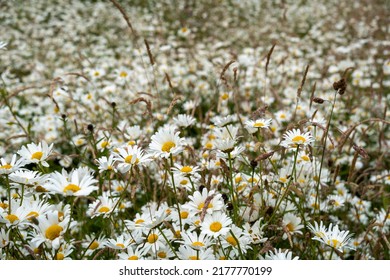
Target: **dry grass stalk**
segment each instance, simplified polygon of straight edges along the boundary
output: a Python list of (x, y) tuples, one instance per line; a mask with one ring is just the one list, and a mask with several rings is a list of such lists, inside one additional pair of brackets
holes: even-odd
[(142, 97), (141, 97), (139, 98), (138, 98), (129, 102), (130, 105), (135, 104), (140, 102), (144, 102), (146, 105), (147, 111), (151, 118), (153, 118), (152, 109), (152, 105), (150, 101), (151, 100), (148, 100)]
[(153, 66), (155, 63), (153, 56), (151, 52), (150, 47), (146, 39), (144, 39), (145, 47), (146, 45), (147, 52), (151, 65)]
[(266, 57), (267, 58), (265, 68), (266, 74), (268, 71), (268, 67), (271, 57), (272, 54), (276, 45), (277, 44), (273, 44)]
[(212, 199), (214, 198), (215, 194), (211, 194), (213, 195), (208, 196), (205, 201), (202, 210), (200, 217), (200, 220), (202, 223), (207, 212), (208, 207)]
[(178, 102), (179, 100), (180, 102), (181, 98), (180, 96), (175, 96), (171, 102), (167, 110), (166, 114), (169, 114), (173, 108)]
[(310, 101), (309, 107), (311, 110), (312, 104), (312, 100), (313, 102), (314, 95), (316, 88), (316, 82), (315, 82), (312, 88), (311, 92)]

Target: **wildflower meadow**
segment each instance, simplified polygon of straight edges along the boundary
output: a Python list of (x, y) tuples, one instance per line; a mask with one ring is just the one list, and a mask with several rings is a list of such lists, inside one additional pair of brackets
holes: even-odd
[(390, 260), (390, 7), (388, 1), (374, 0), (345, 1), (239, 0), (224, 1), (126, 0), (0, 0), (0, 260), (352, 260)]

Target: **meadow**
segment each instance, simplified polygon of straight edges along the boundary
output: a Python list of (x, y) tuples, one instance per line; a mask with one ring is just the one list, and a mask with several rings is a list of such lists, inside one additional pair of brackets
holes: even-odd
[(0, 1), (0, 260), (153, 260), (158, 259), (185, 260), (353, 260), (390, 259), (390, 25), (390, 6), (388, 0), (326, 1), (253, 1), (102, 0)]

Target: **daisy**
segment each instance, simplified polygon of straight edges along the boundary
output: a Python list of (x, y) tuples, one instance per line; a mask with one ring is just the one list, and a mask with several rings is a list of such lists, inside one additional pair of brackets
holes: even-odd
[(27, 185), (43, 184), (45, 181), (47, 177), (43, 175), (42, 175), (37, 171), (23, 170), (19, 170), (9, 175), (10, 180), (16, 183)]
[(182, 151), (185, 144), (184, 139), (179, 137), (179, 132), (175, 132), (173, 127), (167, 127), (166, 128), (162, 128), (157, 131), (151, 138), (152, 142), (151, 142), (149, 147), (154, 155), (158, 157), (168, 158), (172, 155), (177, 155)]
[(181, 236), (182, 236), (183, 240), (182, 242), (186, 245), (189, 246), (194, 249), (199, 250), (204, 249), (208, 247), (212, 244), (211, 241), (211, 237), (202, 232), (199, 234), (195, 233), (197, 232), (192, 232), (186, 231), (188, 232), (183, 232)]
[(130, 236), (126, 235), (121, 235), (115, 238), (110, 238), (105, 241), (104, 245), (112, 249), (119, 250), (123, 250), (128, 248), (134, 241)]
[(200, 167), (196, 166), (188, 165), (174, 164), (174, 167), (172, 167), (172, 172), (173, 170), (174, 174), (180, 174), (184, 176), (188, 176), (198, 174), (196, 173), (200, 171)]
[(288, 251), (290, 250), (285, 250), (283, 253), (281, 249), (274, 249), (274, 252), (270, 251), (265, 255), (264, 259), (267, 260), (297, 260), (300, 258), (297, 256), (293, 258), (292, 257), (292, 252)]
[(45, 188), (53, 193), (57, 193), (66, 196), (86, 196), (99, 188), (95, 185), (97, 182), (97, 180), (93, 178), (90, 171), (86, 168), (78, 168), (73, 170), (69, 173), (63, 168), (62, 173), (56, 172), (52, 173), (49, 179), (50, 183), (45, 186)]
[(125, 135), (129, 140), (128, 144), (130, 145), (134, 145), (136, 144), (136, 140), (141, 136), (143, 131), (142, 130), (139, 125), (133, 125), (135, 126), (127, 127)]
[(224, 204), (221, 193), (217, 193), (213, 190), (209, 191), (205, 188), (201, 191), (203, 192), (196, 191), (193, 193), (194, 194), (189, 196), (189, 202), (182, 207), (185, 208), (196, 213), (198, 213), (202, 212), (205, 205), (206, 199), (210, 198), (208, 197), (212, 197), (212, 198), (209, 202), (207, 208), (207, 213), (210, 214), (216, 211), (222, 210), (224, 208)]
[(59, 214), (57, 211), (49, 212), (45, 215), (42, 215), (37, 218), (39, 224), (34, 225), (36, 232), (33, 237), (31, 241), (37, 246), (45, 242), (50, 247), (59, 248), (61, 243), (62, 237), (66, 230), (72, 228), (76, 225), (77, 221), (70, 222), (70, 215), (65, 216), (62, 220), (59, 218)]
[(53, 255), (55, 255), (55, 260), (72, 260), (72, 258), (70, 256), (70, 255), (74, 250), (74, 246), (71, 244), (65, 243), (60, 246), (60, 248), (56, 251), (53, 247)]
[(294, 215), (295, 214), (290, 213), (286, 213), (283, 218), (282, 224), (286, 231), (283, 235), (283, 239), (286, 239), (288, 234), (292, 235), (298, 233), (298, 234), (302, 234), (302, 231), (299, 230), (304, 227), (301, 223), (301, 218)]
[(256, 119), (255, 121), (251, 120), (249, 120), (245, 121), (245, 127), (248, 131), (248, 132), (252, 134), (258, 131), (259, 129), (264, 128), (269, 128), (271, 124), (272, 120), (273, 119)]
[(118, 259), (123, 260), (141, 260), (143, 259), (143, 255), (139, 248), (138, 247), (134, 249), (132, 246), (128, 246), (126, 252), (122, 252), (118, 254)]
[(309, 224), (308, 227), (310, 230), (315, 236), (319, 238), (323, 238), (326, 234), (327, 230), (325, 226), (324, 226), (322, 221), (321, 220), (319, 226), (318, 224), (315, 220), (314, 225)]
[(20, 226), (24, 225), (27, 221), (27, 215), (28, 213), (24, 206), (20, 206), (20, 202), (17, 200), (13, 201), (12, 202), (10, 211), (7, 211), (2, 208), (0, 208), (0, 223), (5, 223), (7, 227), (14, 226)]
[(44, 160), (46, 160), (52, 151), (53, 147), (52, 143), (49, 147), (48, 145), (44, 140), (37, 145), (34, 143), (27, 144), (27, 146), (28, 147), (24, 146), (18, 151), (18, 154), (28, 163), (40, 163), (44, 166), (47, 167), (50, 165)]
[(51, 205), (43, 200), (25, 199), (22, 204), (25, 209), (26, 213), (26, 217), (29, 221), (33, 221), (34, 217), (36, 220), (39, 216), (44, 215), (50, 211), (52, 211), (52, 209)]
[(0, 233), (0, 248), (3, 248), (9, 245), (10, 243), (9, 235), (10, 231), (10, 230), (7, 231), (3, 228), (1, 228)]
[(145, 225), (151, 223), (151, 219), (149, 214), (145, 213), (139, 214), (141, 213), (136, 213), (135, 218), (132, 220), (125, 220), (125, 224), (130, 231), (137, 233), (147, 233), (148, 229), (149, 230)]
[(215, 238), (221, 235), (225, 235), (229, 232), (230, 228), (229, 226), (232, 224), (232, 220), (224, 213), (220, 212), (215, 212), (211, 214), (206, 214), (206, 215), (201, 225), (201, 228), (202, 232), (206, 234)]
[(248, 233), (244, 231), (240, 228), (233, 224), (231, 227), (231, 229), (221, 242), (224, 248), (231, 247), (235, 252), (236, 256), (239, 251), (238, 248), (240, 248), (244, 254), (246, 252), (249, 247), (249, 246), (251, 239)]
[(121, 173), (125, 173), (129, 171), (134, 165), (141, 165), (151, 161), (149, 155), (145, 155), (143, 150), (139, 147), (136, 145), (132, 146), (127, 146), (124, 148), (118, 148), (116, 153), (115, 154), (115, 160), (119, 163), (118, 165), (118, 169), (119, 169)]
[(24, 159), (22, 158), (21, 158), (17, 160), (16, 154), (14, 154), (10, 162), (3, 158), (0, 159), (0, 175), (5, 174), (9, 174), (13, 172), (21, 169), (26, 163)]
[[(144, 240), (144, 245), (142, 249), (142, 252), (146, 254), (146, 253), (150, 252), (155, 253), (161, 248), (165, 248), (167, 246), (164, 238), (160, 231), (155, 230), (151, 230)], [(166, 238), (169, 240), (173, 237), (173, 233), (169, 230), (164, 229), (163, 232)]]
[(86, 249), (87, 250), (85, 254), (86, 256), (90, 256), (96, 251), (99, 249), (103, 249), (105, 245), (106, 241), (106, 239), (101, 233), (98, 237), (94, 237), (90, 235), (86, 235), (86, 240), (82, 243), (82, 247)]
[(103, 193), (103, 195), (99, 196), (97, 200), (96, 200), (88, 206), (87, 215), (92, 217), (92, 218), (103, 215), (104, 217), (108, 217), (112, 212), (119, 198), (115, 198), (109, 197), (107, 193)]
[(173, 118), (174, 123), (178, 126), (181, 127), (185, 127), (192, 126), (196, 121), (196, 119), (189, 115), (184, 114), (180, 114), (176, 116), (178, 117)]
[(279, 144), (282, 146), (286, 148), (294, 148), (298, 146), (298, 145), (301, 146), (312, 145), (310, 144), (314, 142), (314, 139), (310, 132), (302, 133), (301, 133), (300, 129), (295, 129), (288, 131), (284, 134), (283, 138), (285, 139)]
[(314, 236), (312, 239), (323, 243), (337, 250), (342, 253), (343, 251), (343, 247), (351, 249), (355, 249), (353, 247), (348, 245), (349, 241), (351, 240), (352, 234), (349, 234), (349, 231), (343, 231), (339, 230), (338, 224), (332, 227), (331, 223), (328, 229), (323, 236), (319, 237), (320, 236)]
[(178, 251), (178, 255), (181, 260), (213, 260), (214, 258), (211, 247), (205, 250), (197, 250), (185, 245), (183, 245), (179, 247)]
[(115, 156), (114, 155), (110, 155), (107, 159), (106, 155), (96, 160), (98, 164), (99, 173), (101, 173), (105, 171), (112, 171), (117, 172), (116, 168), (114, 167), (116, 162)]

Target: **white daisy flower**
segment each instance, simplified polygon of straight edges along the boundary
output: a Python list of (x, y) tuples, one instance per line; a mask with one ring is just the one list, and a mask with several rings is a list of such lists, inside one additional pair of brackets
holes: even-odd
[(105, 171), (112, 171), (116, 172), (117, 171), (115, 167), (116, 159), (114, 155), (110, 155), (107, 159), (106, 155), (96, 160), (98, 164), (99, 173), (101, 173)]
[(56, 172), (52, 173), (49, 179), (50, 183), (46, 184), (45, 188), (53, 193), (58, 193), (67, 196), (86, 196), (99, 188), (95, 185), (97, 181), (86, 168), (78, 168), (73, 170), (69, 173), (63, 168), (62, 173)]
[(143, 255), (139, 247), (135, 248), (135, 250), (132, 246), (128, 246), (126, 252), (122, 252), (118, 254), (118, 258), (121, 260), (140, 260), (144, 259)]
[(196, 121), (197, 120), (193, 117), (189, 115), (183, 114), (178, 114), (173, 120), (176, 125), (180, 127), (185, 127), (192, 126)]
[(348, 245), (349, 241), (351, 240), (352, 234), (349, 234), (349, 231), (341, 231), (338, 226), (339, 225), (336, 225), (332, 227), (332, 224), (330, 224), (328, 229), (323, 236), (315, 236), (311, 239), (319, 241), (339, 251), (339, 252), (343, 252), (343, 248), (354, 249), (353, 247)]
[(103, 195), (99, 196), (97, 200), (96, 200), (88, 206), (87, 215), (93, 217), (91, 218), (102, 215), (107, 218), (112, 212), (119, 198), (115, 198), (109, 197), (107, 193), (103, 193)]
[(127, 146), (124, 148), (118, 148), (116, 153), (115, 154), (115, 159), (118, 163), (119, 161), (118, 168), (121, 173), (125, 173), (129, 171), (134, 165), (139, 165), (144, 164), (150, 161), (151, 161), (150, 157), (149, 155), (145, 155), (144, 151), (139, 147), (135, 145), (133, 146)]
[[(295, 233), (302, 234), (302, 231), (299, 230), (304, 227), (301, 223), (301, 218), (294, 215), (295, 214), (290, 213), (286, 213), (283, 217), (283, 219), (282, 223), (284, 227), (290, 235), (297, 234)], [(287, 237), (287, 233), (284, 233), (283, 235), (283, 239), (286, 239)]]
[(288, 131), (284, 134), (283, 138), (285, 139), (279, 144), (282, 146), (286, 148), (295, 148), (299, 145), (301, 146), (312, 145), (310, 144), (314, 142), (314, 139), (310, 132), (303, 133), (298, 129), (295, 129)]
[(263, 259), (268, 260), (297, 260), (300, 258), (297, 256), (293, 258), (292, 257), (292, 252), (288, 251), (290, 250), (285, 250), (283, 253), (281, 249), (274, 249), (274, 252), (270, 251), (267, 253)]
[(176, 155), (180, 153), (183, 149), (184, 143), (185, 145), (184, 139), (179, 137), (179, 132), (175, 132), (173, 127), (166, 127), (158, 130), (151, 138), (152, 142), (151, 142), (149, 147), (154, 155), (158, 157), (168, 158), (172, 155)]
[(189, 202), (182, 207), (196, 213), (201, 213), (205, 205), (206, 200), (210, 197), (212, 197), (212, 198), (209, 202), (207, 208), (207, 213), (210, 214), (216, 211), (222, 210), (224, 208), (224, 204), (221, 193), (217, 193), (213, 190), (209, 191), (205, 188), (201, 191), (203, 192), (195, 191), (192, 196), (191, 194), (189, 197)]
[(203, 233), (204, 233), (215, 238), (221, 235), (225, 235), (229, 232), (232, 221), (225, 213), (219, 212), (215, 212), (211, 214), (206, 214), (206, 215), (201, 225), (201, 229)]
[(27, 146), (28, 147), (24, 146), (18, 151), (18, 154), (23, 158), (24, 158), (27, 163), (41, 163), (43, 166), (48, 167), (49, 165), (46, 161), (46, 160), (52, 151), (53, 147), (52, 143), (49, 147), (48, 145), (44, 140), (37, 145), (34, 143), (27, 144)]
[(179, 247), (178, 251), (178, 255), (181, 260), (213, 260), (214, 258), (213, 253), (211, 248), (209, 248), (205, 250), (198, 250), (194, 249), (189, 246), (185, 245), (183, 245)]
[(248, 132), (253, 134), (254, 133), (258, 131), (258, 130), (262, 128), (266, 128), (270, 127), (272, 120), (273, 119), (264, 119), (260, 118), (262, 119), (256, 119), (255, 121), (251, 120), (249, 120), (245, 121), (245, 127), (248, 131)]
[(22, 158), (21, 158), (17, 160), (17, 158), (16, 154), (14, 154), (10, 162), (3, 158), (0, 159), (0, 175), (5, 174), (9, 174), (13, 172), (21, 169), (26, 163), (24, 159)]

